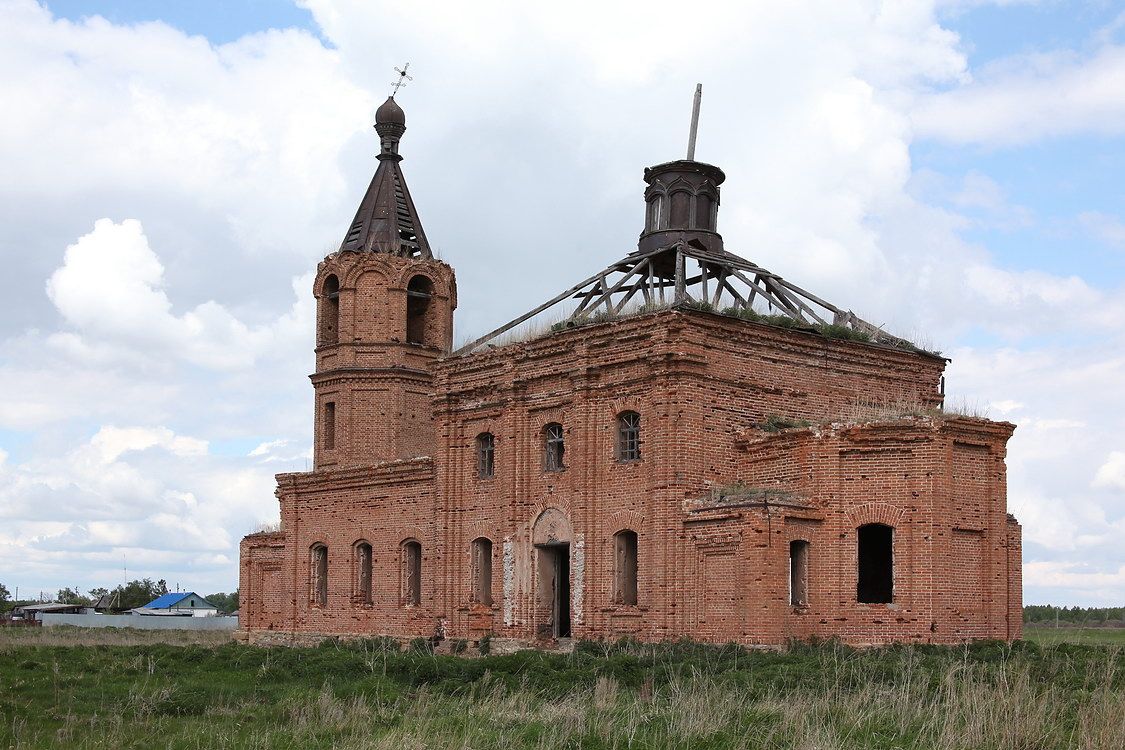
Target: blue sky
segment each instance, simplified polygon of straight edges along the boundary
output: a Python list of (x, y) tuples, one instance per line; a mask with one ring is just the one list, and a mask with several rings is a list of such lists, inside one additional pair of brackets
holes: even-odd
[(0, 324), (0, 582), (26, 590), (112, 584), (124, 552), (136, 574), (167, 578), (201, 591), (235, 587), (238, 538), (275, 514), (272, 473), (307, 467), (311, 426), (311, 275), (319, 258), (336, 244), (375, 165), (371, 118), (400, 64), (409, 60), (417, 78), (399, 97), (408, 113), (404, 168), (431, 241), (459, 274), (458, 338), (463, 341), (521, 313), (629, 250), (639, 229), (641, 168), (679, 155), (692, 88), (705, 83), (699, 154), (728, 173), (720, 224), (729, 248), (866, 317), (945, 351), (950, 395), (1019, 425), (1009, 451), (1009, 505), (1024, 524), (1027, 602), (1122, 604), (1125, 590), (1125, 443), (1116, 424), (1125, 417), (1125, 296), (1125, 9), (1114, 3), (950, 1), (701, 4), (685, 29), (714, 44), (702, 60), (689, 46), (653, 48), (651, 39), (682, 30), (672, 0), (657, 0), (640, 22), (628, 3), (577, 0), (565, 8), (503, 1), (390, 3), (337, 0), (222, 2), (0, 2), (0, 100), (11, 103), (0, 133), (0, 249), (10, 264), (0, 289), (9, 303)]
[(274, 29), (299, 28), (317, 35), (318, 28), (311, 13), (296, 3), (283, 0), (245, 0), (233, 2), (218, 0), (163, 1), (137, 0), (122, 2), (91, 2), (79, 0), (56, 0), (44, 4), (58, 17), (76, 21), (92, 16), (99, 16), (115, 24), (133, 24), (151, 21), (160, 21), (191, 35), (202, 35), (215, 45), (234, 41), (247, 34)]

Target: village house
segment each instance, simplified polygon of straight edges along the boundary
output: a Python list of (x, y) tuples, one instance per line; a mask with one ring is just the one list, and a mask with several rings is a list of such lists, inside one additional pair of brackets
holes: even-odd
[(142, 607), (135, 608), (129, 612), (133, 614), (145, 616), (170, 616), (215, 617), (218, 613), (217, 607), (195, 592), (175, 592), (162, 595)]
[[(392, 97), (377, 110), (378, 168), (340, 247), (320, 263), (313, 286), (317, 311), (313, 470), (277, 476), (281, 530), (248, 535), (241, 544), (241, 629), (251, 642), (293, 643), (334, 635), (503, 639), (546, 646), (567, 639), (678, 639), (770, 645), (814, 637), (864, 644), (897, 641), (951, 643), (980, 638), (1015, 639), (1021, 634), (1021, 528), (1006, 510), (1005, 451), (1014, 425), (943, 412), (945, 359), (894, 336), (726, 249), (717, 222), (724, 172), (689, 156), (645, 169), (643, 229), (636, 250), (507, 325), (454, 351), (453, 324), (458, 295), (453, 267), (435, 258), (400, 167), (405, 114)], [(529, 329), (545, 313), (560, 323)]]

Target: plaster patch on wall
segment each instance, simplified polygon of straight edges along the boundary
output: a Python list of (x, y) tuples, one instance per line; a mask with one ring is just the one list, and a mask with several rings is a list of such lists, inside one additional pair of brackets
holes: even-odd
[(585, 564), (584, 547), (584, 535), (575, 535), (573, 559), (572, 617), (577, 624), (583, 622), (584, 586), (584, 568)]
[(514, 590), (515, 567), (514, 552), (514, 544), (510, 537), (505, 537), (503, 544), (503, 620), (505, 626), (513, 626)]

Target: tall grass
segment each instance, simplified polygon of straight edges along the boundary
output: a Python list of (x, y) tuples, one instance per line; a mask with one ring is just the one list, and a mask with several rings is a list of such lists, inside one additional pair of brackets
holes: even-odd
[(834, 644), (795, 647), (786, 653), (748, 652), (738, 648), (697, 645), (582, 644), (570, 655), (530, 653), (469, 659), (393, 650), (385, 641), (305, 649), (262, 649), (236, 645), (192, 647), (28, 647), (0, 652), (0, 747), (323, 748), (795, 748), (932, 748), (1018, 750), (1045, 748), (1118, 749), (1125, 734), (1125, 658), (1117, 648), (984, 643), (960, 648), (902, 646), (858, 651)]

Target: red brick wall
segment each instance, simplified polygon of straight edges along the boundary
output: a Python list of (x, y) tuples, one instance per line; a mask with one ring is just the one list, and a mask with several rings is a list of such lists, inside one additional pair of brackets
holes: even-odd
[[(571, 624), (574, 637), (693, 638), (770, 644), (815, 635), (863, 643), (899, 640), (947, 642), (1018, 635), (1019, 528), (1005, 516), (1003, 459), (1011, 426), (972, 420), (909, 421), (851, 426), (858, 401), (937, 405), (944, 361), (934, 357), (692, 312), (667, 311), (567, 332), (466, 357), (433, 359), (426, 378), (378, 376), (378, 385), (401, 394), (401, 400), (364, 401), (355, 382), (344, 379), (339, 358), (364, 353), (387, 362), (418, 352), (397, 345), (318, 348), (318, 398), (337, 397), (351, 415), (333, 458), (319, 452), (316, 473), (280, 476), (290, 618), (252, 615), (246, 626), (315, 633), (428, 634), (440, 624), (450, 637), (500, 636), (532, 640), (550, 631), (550, 542), (569, 543)], [(856, 528), (873, 521), (895, 528), (895, 599), (891, 605), (856, 604)], [(379, 591), (398, 588), (397, 549), (407, 537), (419, 537), (426, 555), (423, 606), (409, 609)], [(624, 528), (638, 534), (638, 604), (624, 605), (612, 601), (615, 559), (613, 535)], [(354, 567), (347, 556), (360, 537), (373, 544), (376, 602), (366, 609), (350, 601)], [(493, 541), (493, 606), (471, 603), (471, 542), (481, 536)], [(808, 607), (788, 605), (789, 541), (809, 541)], [(309, 550), (318, 540), (330, 546), (329, 605), (308, 606)], [(616, 416), (626, 409), (641, 414), (641, 460), (627, 463), (616, 461)], [(565, 426), (566, 470), (544, 471), (542, 428), (552, 421)], [(476, 476), (475, 437), (485, 431), (495, 434), (495, 475), (484, 480)], [(757, 429), (770, 415), (837, 425), (768, 434)], [(256, 557), (267, 540), (249, 537), (243, 545), (243, 585), (256, 592)], [(752, 499), (724, 503), (718, 488), (739, 482)], [(424, 452), (431, 460), (335, 470)], [(422, 409), (418, 393), (432, 392), (432, 413)], [(341, 270), (341, 297), (353, 281)]]
[[(316, 371), (312, 376), (315, 392), (314, 466), (319, 470), (351, 467), (432, 454), (435, 446), (431, 402), (433, 393), (432, 366), (437, 358), (449, 352), (452, 341), (452, 317), (456, 304), (456, 283), (451, 267), (437, 260), (417, 260), (382, 254), (341, 252), (331, 255), (320, 264), (314, 284), (322, 330), (326, 312), (326, 281), (333, 276), (339, 281), (338, 339), (332, 343), (320, 337), (316, 351)], [(432, 297), (426, 311), (423, 344), (407, 342), (407, 287), (414, 276), (424, 276), (432, 284)], [(334, 448), (326, 447), (324, 412), (326, 403), (334, 402), (336, 415)]]

